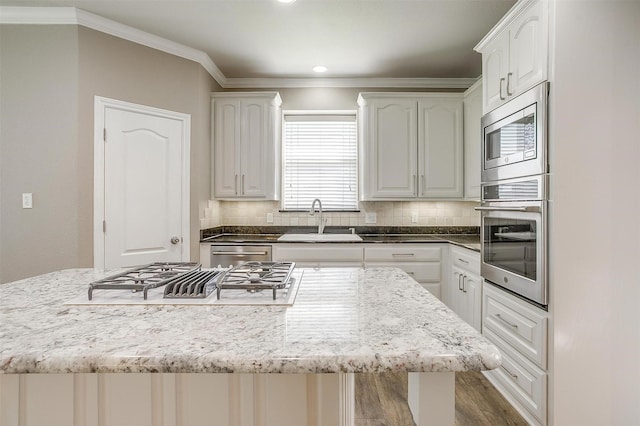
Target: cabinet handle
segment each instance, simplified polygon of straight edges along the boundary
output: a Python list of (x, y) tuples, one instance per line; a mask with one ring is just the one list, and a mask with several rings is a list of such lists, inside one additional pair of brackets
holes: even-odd
[(466, 279), (467, 279), (466, 275), (463, 275), (462, 286), (462, 290), (465, 294), (467, 292), (466, 287)]
[(501, 78), (500, 81), (499, 90), (500, 100), (504, 100), (506, 99), (502, 94), (502, 90), (503, 84), (505, 80), (505, 78)]
[(500, 366), (512, 377), (512, 378), (516, 380), (518, 379), (518, 375), (513, 373), (503, 365)]
[(460, 291), (462, 291), (462, 289), (463, 291), (461, 282), (462, 276), (462, 274), (460, 274), (458, 275), (459, 287), (458, 287)]
[(466, 264), (470, 264), (469, 263), (468, 261), (461, 258), (458, 258), (459, 261)]
[(510, 81), (512, 74), (512, 72), (509, 72), (507, 75), (507, 87), (506, 85), (507, 94), (508, 96), (512, 96), (513, 94), (514, 93), (510, 92)]
[(424, 196), (425, 189), (426, 185), (425, 174), (421, 175), (421, 195)]
[(412, 257), (416, 255), (413, 253), (392, 253), (392, 256), (395, 257)]
[(410, 271), (405, 271), (408, 275), (413, 276), (415, 275), (415, 273)]
[(413, 181), (415, 190), (415, 194), (418, 195), (419, 195), (418, 183), (417, 179), (417, 175), (415, 173), (413, 176)]
[(244, 184), (245, 186), (245, 176), (246, 175), (242, 174), (241, 179), (241, 194), (244, 195), (245, 191)]
[(498, 312), (495, 316), (497, 318), (506, 324), (515, 329), (518, 329), (518, 325), (512, 323), (503, 318)]
[(238, 176), (236, 173), (234, 181), (234, 187), (235, 195), (238, 195)]

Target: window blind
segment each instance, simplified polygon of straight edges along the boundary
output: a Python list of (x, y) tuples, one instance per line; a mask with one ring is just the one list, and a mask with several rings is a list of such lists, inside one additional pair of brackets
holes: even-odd
[(308, 210), (313, 200), (319, 198), (322, 202), (323, 210), (357, 210), (357, 152), (356, 115), (305, 115), (284, 115), (283, 161), (283, 210)]

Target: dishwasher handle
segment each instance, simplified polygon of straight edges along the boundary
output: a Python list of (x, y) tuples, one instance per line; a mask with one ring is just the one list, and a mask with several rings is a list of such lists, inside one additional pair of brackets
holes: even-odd
[(249, 256), (254, 255), (261, 256), (265, 256), (269, 255), (269, 252), (265, 251), (255, 252), (245, 251), (247, 252), (227, 251), (213, 251), (212, 254), (215, 255), (221, 255), (240, 256), (244, 256), (242, 255)]

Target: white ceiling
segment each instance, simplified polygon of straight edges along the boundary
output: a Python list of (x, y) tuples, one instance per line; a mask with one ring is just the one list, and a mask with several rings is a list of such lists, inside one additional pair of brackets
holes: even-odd
[(0, 0), (0, 6), (72, 6), (190, 47), (205, 52), (227, 78), (307, 78), (317, 76), (311, 69), (313, 65), (324, 64), (329, 70), (321, 78), (475, 78), (481, 74), (481, 58), (472, 49), (514, 4), (515, 0), (298, 0), (290, 5), (271, 0)]

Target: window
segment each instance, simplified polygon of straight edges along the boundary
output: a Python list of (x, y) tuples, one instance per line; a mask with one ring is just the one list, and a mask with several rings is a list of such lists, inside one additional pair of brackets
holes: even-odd
[(284, 120), (283, 155), (283, 210), (308, 210), (313, 200), (319, 198), (325, 211), (334, 211), (357, 210), (357, 152), (356, 121), (355, 113), (347, 114), (285, 113)]

